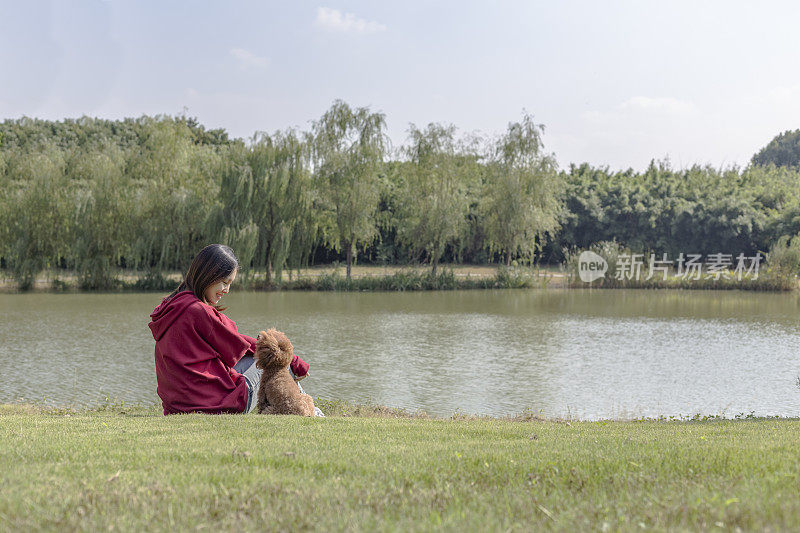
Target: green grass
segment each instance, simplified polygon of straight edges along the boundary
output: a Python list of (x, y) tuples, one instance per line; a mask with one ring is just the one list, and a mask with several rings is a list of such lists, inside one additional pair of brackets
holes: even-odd
[[(468, 267), (457, 265), (442, 265), (437, 274), (433, 275), (429, 269), (411, 266), (388, 273), (354, 275), (350, 281), (336, 269), (318, 274), (308, 275), (313, 270), (307, 269), (304, 274), (280, 281), (266, 282), (263, 276), (240, 276), (236, 282), (239, 289), (268, 291), (289, 290), (312, 291), (415, 291), (528, 288), (546, 288), (553, 277), (547, 269), (498, 266), (492, 269), (478, 268), (476, 272), (470, 272)], [(105, 290), (113, 292), (169, 292), (176, 287), (180, 279), (180, 274), (171, 273), (166, 275), (159, 272), (145, 274), (129, 271), (111, 280)], [(89, 287), (81, 286), (77, 280), (57, 277), (57, 273), (48, 272), (49, 281), (41, 280), (48, 292), (92, 291)], [(13, 280), (0, 279), (0, 290), (11, 291), (22, 290)]]
[(609, 530), (795, 529), (800, 521), (800, 420), (768, 419), (685, 421), (595, 422), (546, 421), (530, 415), (514, 420), (460, 417), (454, 420), (430, 419), (391, 409), (352, 406), (328, 402), (324, 406), (332, 416), (324, 419), (246, 415), (164, 417), (154, 408), (111, 406), (95, 411), (56, 410), (24, 405), (0, 406), (0, 531), (189, 530), (234, 531), (245, 530), (376, 530), (407, 531), (439, 529), (452, 531)]
[(494, 277), (477, 276), (457, 277), (452, 269), (443, 269), (435, 275), (429, 272), (421, 272), (412, 270), (395, 272), (394, 274), (381, 276), (366, 276), (349, 280), (337, 273), (324, 274), (315, 278), (303, 278), (293, 281), (283, 281), (280, 285), (271, 287), (282, 290), (349, 291), (413, 291), (446, 290), (494, 289), (546, 287), (549, 279), (546, 275), (542, 275), (530, 269), (510, 269), (501, 266)]
[(743, 276), (741, 280), (735, 277), (715, 279), (705, 277), (698, 279), (685, 278), (671, 275), (666, 279), (659, 275), (649, 280), (645, 279), (645, 274), (639, 279), (625, 280), (621, 281), (614, 279), (613, 274), (590, 283), (583, 282), (576, 276), (572, 276), (569, 282), (569, 286), (575, 288), (669, 289), (706, 290), (735, 290), (775, 292), (798, 290), (798, 280), (793, 274), (790, 276), (774, 274), (766, 268), (757, 278), (753, 279), (749, 276)]

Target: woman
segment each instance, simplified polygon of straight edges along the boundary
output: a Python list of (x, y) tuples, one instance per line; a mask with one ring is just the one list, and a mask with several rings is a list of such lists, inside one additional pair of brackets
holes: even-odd
[[(206, 247), (196, 256), (181, 284), (154, 309), (149, 326), (155, 340), (155, 362), (158, 387), (157, 392), (162, 401), (165, 414), (197, 412), (214, 413), (246, 413), (253, 409), (261, 371), (253, 364), (256, 339), (239, 333), (235, 323), (221, 312), (226, 309), (217, 305), (222, 297), (227, 294), (238, 272), (239, 264), (231, 248), (220, 244), (214, 244)], [(306, 376), (310, 366), (295, 355), (290, 367), (296, 381)]]

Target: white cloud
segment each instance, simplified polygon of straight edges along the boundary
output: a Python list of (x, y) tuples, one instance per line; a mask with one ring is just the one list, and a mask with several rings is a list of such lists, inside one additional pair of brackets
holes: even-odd
[(338, 10), (325, 7), (317, 7), (317, 15), (313, 25), (326, 30), (347, 33), (355, 33), (368, 34), (381, 32), (387, 30), (386, 26), (375, 21), (369, 21), (358, 17), (351, 13), (343, 13)]
[(694, 107), (692, 103), (671, 97), (657, 97), (635, 96), (620, 104), (619, 108), (623, 110), (634, 110), (653, 111), (674, 114), (680, 114), (692, 111)]
[(270, 61), (267, 58), (258, 56), (245, 49), (239, 48), (232, 48), (229, 52), (236, 60), (241, 68), (246, 70), (253, 69), (263, 69), (267, 67)]

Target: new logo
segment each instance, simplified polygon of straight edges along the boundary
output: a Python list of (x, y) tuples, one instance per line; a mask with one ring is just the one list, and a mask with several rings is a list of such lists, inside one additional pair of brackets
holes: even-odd
[(578, 271), (581, 281), (588, 283), (604, 277), (608, 269), (608, 264), (604, 258), (595, 252), (589, 251), (583, 251), (578, 258)]

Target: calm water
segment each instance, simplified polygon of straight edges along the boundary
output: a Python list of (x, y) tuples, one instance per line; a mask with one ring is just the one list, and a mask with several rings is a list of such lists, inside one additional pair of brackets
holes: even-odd
[[(274, 326), (288, 333), (296, 352), (312, 365), (311, 375), (302, 384), (314, 396), (384, 404), (446, 416), (455, 413), (516, 414), (528, 409), (550, 416), (571, 416), (586, 419), (672, 415), (715, 414), (800, 415), (800, 390), (795, 383), (800, 373), (800, 302), (797, 295), (732, 292), (525, 290), (416, 293), (231, 293), (223, 301), (242, 332), (250, 334)], [(156, 402), (152, 338), (146, 323), (161, 294), (26, 294), (0, 296), (4, 313), (0, 319), (0, 403), (24, 398), (62, 405), (93, 405), (109, 395), (127, 402)]]

